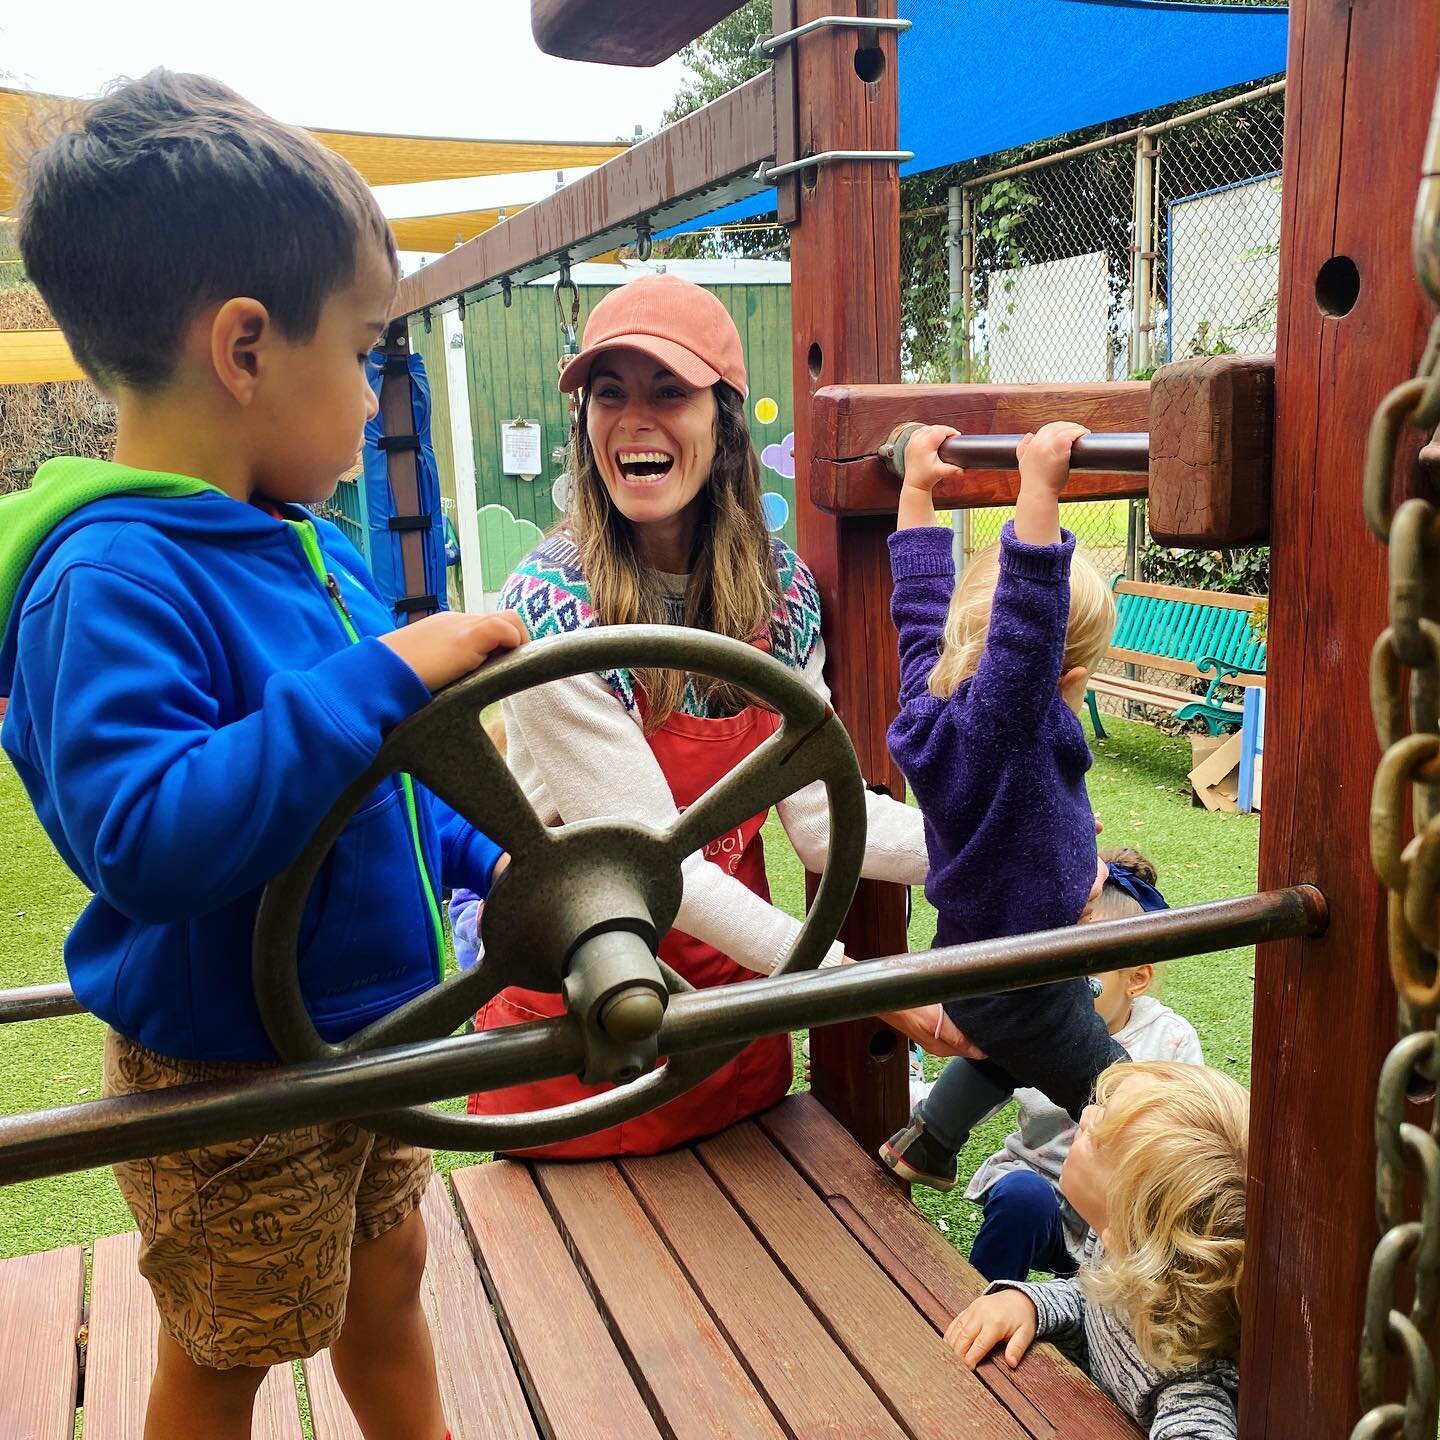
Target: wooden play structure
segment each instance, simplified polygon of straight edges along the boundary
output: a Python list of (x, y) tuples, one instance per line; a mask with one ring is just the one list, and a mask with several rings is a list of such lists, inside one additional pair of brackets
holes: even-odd
[[(1293, 0), (1272, 451), (1266, 365), (1187, 379), (1197, 412), (1172, 446), (1158, 394), (1170, 384), (899, 387), (898, 180), (894, 29), (842, 21), (893, 21), (896, 0), (775, 0), (776, 33), (810, 25), (763, 75), (404, 281), (389, 344), (403, 350), (408, 316), (483, 297), (715, 207), (772, 170), (791, 235), (798, 539), (823, 591), (830, 687), (866, 784), (903, 793), (883, 739), (899, 679), (885, 601), (895, 485), (878, 453), (897, 423), (915, 418), (1003, 436), (1063, 414), (1104, 432), (1147, 432), (1143, 468), (1078, 474), (1075, 499), (1151, 493), (1178, 538), (1273, 545), (1261, 895), (1126, 922), (1113, 938), (1062, 932), (674, 997), (657, 1039), (667, 1056), (772, 1030), (846, 1020), (812, 1030), (813, 1093), (688, 1149), (640, 1162), (474, 1166), (431, 1191), (430, 1304), (455, 1438), (676, 1436), (1118, 1437), (1139, 1432), (1090, 1381), (1043, 1346), (1012, 1373), (992, 1361), (970, 1376), (949, 1357), (939, 1333), (980, 1282), (870, 1157), (907, 1113), (906, 1064), (892, 1032), (859, 1016), (956, 992), (1101, 970), (1106, 953), (1161, 958), (1256, 941), (1252, 1138), (1240, 1425), (1245, 1440), (1436, 1434), (1435, 1325), (1440, 1273), (1440, 1154), (1424, 1104), (1435, 1082), (1435, 889), (1440, 851), (1429, 830), (1411, 847), (1405, 795), (1415, 783), (1414, 826), (1427, 827), (1440, 760), (1440, 587), (1434, 584), (1436, 528), (1424, 471), (1416, 457), (1440, 417), (1440, 347), (1424, 338), (1440, 286), (1440, 121), (1426, 146), (1440, 54), (1440, 0)], [(363, 1116), (460, 1092), (518, 1065), (578, 1068), (584, 1053), (573, 1016), (508, 1037), (393, 1034), (397, 1045), (291, 1067), (257, 1086), (218, 1085), (0, 1120), (0, 1182), (171, 1148), (194, 1134), (241, 1136), (318, 1115)], [(79, 1249), (0, 1263), (0, 1434), (69, 1437), (80, 1402), (89, 1438), (138, 1437), (154, 1318), (121, 1237), (98, 1242), (87, 1310)], [(734, 8), (733, 0), (533, 0), (537, 36), (557, 53), (650, 64)], [(902, 955), (905, 899), (899, 889), (861, 881), (841, 932), (852, 956)], [(317, 1438), (356, 1435), (321, 1356), (304, 1367)], [(300, 1434), (287, 1373), (267, 1383), (257, 1434)], [(0, 996), (0, 1020), (35, 1019), (74, 1007), (63, 987)], [(1005, 504), (1014, 476), (973, 470), (940, 503)], [(1370, 419), (1386, 395), (1369, 482), (1371, 525), (1392, 540), (1394, 580), (1387, 623), (1387, 551), (1366, 532), (1361, 500)], [(1409, 234), (1417, 184), (1428, 155), (1416, 245), (1430, 298), (1416, 282)], [(1390, 623), (1389, 647), (1376, 647), (1376, 728), (1364, 700), (1371, 645)]]

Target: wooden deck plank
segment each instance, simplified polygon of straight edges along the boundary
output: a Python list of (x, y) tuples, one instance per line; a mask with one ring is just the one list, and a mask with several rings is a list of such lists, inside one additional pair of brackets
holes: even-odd
[(451, 1179), (463, 1220), (530, 1401), (547, 1440), (659, 1440), (659, 1433), (525, 1165), (497, 1161), (452, 1172)]
[(535, 1166), (536, 1182), (554, 1212), (568, 1244), (628, 1358), (632, 1373), (672, 1440), (784, 1440), (784, 1432), (614, 1164), (565, 1165), (552, 1163)]
[[(85, 1433), (99, 1440), (142, 1440), (147, 1399), (157, 1353), (159, 1321), (150, 1288), (139, 1273), (136, 1262), (141, 1238), (136, 1232), (97, 1239), (94, 1250), (84, 1404)], [(254, 1425), (255, 1440), (303, 1440), (291, 1366), (273, 1367), (257, 1395)]]
[(756, 1383), (796, 1440), (822, 1436), (832, 1440), (889, 1437), (904, 1440), (905, 1434), (723, 1194), (693, 1152), (680, 1152), (621, 1163), (620, 1168), (657, 1231), (661, 1234)]
[[(428, 1235), (428, 1256), (421, 1300), (431, 1329), (444, 1412), (454, 1440), (523, 1440), (536, 1434), (525, 1396), (487, 1298), (470, 1246), (452, 1208), (443, 1179), (435, 1176), (421, 1204)], [(316, 1440), (363, 1440), (340, 1390), (327, 1351), (304, 1363)]]
[[(942, 1335), (954, 1315), (924, 1285), (917, 1282), (905, 1270), (892, 1271), (893, 1255), (877, 1231), (845, 1196), (829, 1198), (830, 1209), (899, 1288)], [(983, 1361), (977, 1372), (987, 1387), (1034, 1440), (1063, 1440), (1050, 1420), (1017, 1388), (1011, 1371), (997, 1359)]]
[[(846, 1130), (810, 1095), (795, 1095), (761, 1117), (758, 1122), (889, 1276), (936, 1329), (943, 1331), (949, 1320), (985, 1288), (983, 1279), (912, 1207), (903, 1189), (853, 1143)], [(1015, 1373), (996, 1361), (986, 1362), (977, 1372), (997, 1397), (1023, 1419), (1022, 1401), (1040, 1412), (1063, 1440), (1114, 1440), (1142, 1433), (1113, 1400), (1049, 1345), (1034, 1345)]]
[(83, 1319), (84, 1255), (79, 1245), (62, 1250), (0, 1260), (0, 1377), (0, 1435), (25, 1440), (69, 1440), (73, 1434), (78, 1372), (77, 1336)]
[(849, 1356), (916, 1440), (1027, 1440), (1025, 1431), (988, 1389), (961, 1362), (763, 1132), (751, 1123), (720, 1134), (696, 1147), (703, 1162)]

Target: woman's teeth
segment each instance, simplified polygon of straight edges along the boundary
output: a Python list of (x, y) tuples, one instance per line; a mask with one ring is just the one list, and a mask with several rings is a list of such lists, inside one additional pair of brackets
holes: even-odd
[(662, 452), (634, 452), (617, 458), (620, 470), (628, 479), (651, 480), (660, 478), (668, 474), (674, 463), (673, 457)]

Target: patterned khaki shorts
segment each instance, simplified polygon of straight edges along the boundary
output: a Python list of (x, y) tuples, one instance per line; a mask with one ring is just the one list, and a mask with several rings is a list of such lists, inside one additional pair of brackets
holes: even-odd
[[(139, 1269), (152, 1288), (165, 1330), (195, 1363), (214, 1368), (269, 1365), (312, 1355), (333, 1342), (343, 1325), (352, 1246), (381, 1236), (418, 1208), (433, 1170), (429, 1151), (338, 1122), (115, 1165), (115, 1174), (142, 1236)], [(204, 1080), (253, 1076), (266, 1066), (192, 1062), (160, 1056), (109, 1030), (104, 1055), (105, 1094), (124, 1095)]]

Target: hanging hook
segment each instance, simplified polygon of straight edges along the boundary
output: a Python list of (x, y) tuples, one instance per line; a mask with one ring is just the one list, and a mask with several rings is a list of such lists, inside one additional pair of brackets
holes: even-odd
[[(577, 336), (579, 320), (579, 299), (578, 290), (572, 278), (569, 255), (561, 255), (559, 259), (559, 275), (555, 288), (555, 303), (562, 336), (564, 355), (574, 355), (579, 353)], [(562, 297), (562, 291), (568, 288), (570, 295), (570, 302), (568, 319)]]
[(512, 304), (512, 282), (509, 276), (504, 276), (500, 281), (503, 300), (503, 304), (505, 308), (510, 308)]
[(432, 333), (432, 318), (430, 309), (427, 306), (422, 313), (422, 318), (424, 330), (426, 334)]
[(643, 263), (650, 261), (652, 251), (652, 235), (650, 222), (648, 217), (641, 217), (637, 224), (636, 252), (638, 260)]

